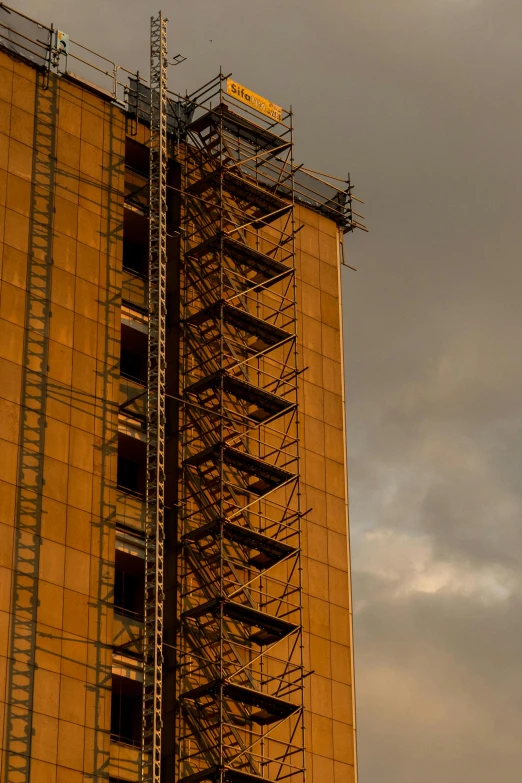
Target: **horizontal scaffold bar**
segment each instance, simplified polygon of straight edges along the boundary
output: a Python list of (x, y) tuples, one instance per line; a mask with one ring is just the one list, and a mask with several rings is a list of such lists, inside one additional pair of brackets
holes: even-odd
[(205, 615), (223, 616), (248, 626), (253, 626), (259, 628), (258, 632), (249, 635), (249, 639), (260, 645), (270, 644), (287, 636), (299, 628), (296, 624), (268, 614), (247, 605), (224, 599), (214, 599), (189, 610), (182, 615), (183, 619), (196, 619)]

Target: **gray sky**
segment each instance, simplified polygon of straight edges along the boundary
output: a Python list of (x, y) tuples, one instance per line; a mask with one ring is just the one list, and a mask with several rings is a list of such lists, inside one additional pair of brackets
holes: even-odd
[[(522, 374), (520, 357), (521, 137), (522, 5), (518, 0), (180, 0), (164, 0), (163, 9), (169, 18), (169, 50), (190, 58), (171, 72), (171, 88), (194, 88), (215, 74), (220, 65), (249, 87), (296, 111), (297, 154), (308, 166), (340, 175), (350, 169), (372, 233), (347, 238), (347, 256), (358, 272), (344, 271), (344, 297), (360, 759), (360, 783), (519, 783), (522, 769), (522, 589), (521, 568)], [(123, 63), (148, 71), (148, 22), (157, 5), (135, 0), (20, 0), (20, 10), (68, 31), (71, 36)]]

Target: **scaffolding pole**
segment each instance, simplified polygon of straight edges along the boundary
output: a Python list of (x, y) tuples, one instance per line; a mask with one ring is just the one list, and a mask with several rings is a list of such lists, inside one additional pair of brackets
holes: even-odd
[(167, 21), (160, 13), (151, 19), (150, 76), (151, 103), (150, 126), (150, 202), (149, 225), (149, 325), (148, 348), (147, 433), (146, 533), (145, 540), (145, 622), (142, 745), (142, 780), (147, 783), (160, 783), (161, 772), (162, 683), (164, 528), (165, 438), (165, 381), (166, 369), (165, 346), (166, 316), (166, 225), (167, 147)]

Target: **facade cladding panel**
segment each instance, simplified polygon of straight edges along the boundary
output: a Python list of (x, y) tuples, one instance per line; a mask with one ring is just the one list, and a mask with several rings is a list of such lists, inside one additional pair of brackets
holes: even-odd
[(308, 772), (315, 783), (330, 780), (345, 783), (355, 780), (354, 753), (355, 734), (352, 683), (352, 646), (346, 462), (339, 242), (338, 228), (332, 221), (306, 208), (298, 207), (296, 220), (305, 227), (298, 234), (297, 257), (298, 339), (301, 366), (307, 368), (301, 377), (300, 389), (302, 457), (302, 487), (305, 509), (311, 509), (304, 525), (304, 594), (305, 657), (307, 668), (313, 673), (305, 681), (305, 690)]
[[(0, 575), (0, 726), (2, 783), (82, 783), (87, 780), (136, 781), (140, 779), (141, 686), (140, 647), (143, 610), (143, 528), (144, 388), (147, 323), (146, 308), (147, 230), (139, 200), (146, 197), (148, 129), (100, 94), (79, 83), (44, 73), (0, 50)], [(329, 218), (298, 204), (296, 245), (298, 358), (305, 371), (299, 377), (302, 508), (311, 510), (303, 521), (304, 650), (307, 675), (305, 682), (307, 778), (314, 783), (355, 781), (354, 725), (340, 285), (340, 228)], [(117, 407), (134, 396), (138, 400), (122, 412)]]

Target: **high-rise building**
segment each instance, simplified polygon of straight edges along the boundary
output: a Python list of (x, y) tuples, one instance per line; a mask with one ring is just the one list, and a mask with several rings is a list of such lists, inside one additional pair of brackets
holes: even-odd
[(355, 782), (356, 767), (340, 284), (343, 234), (361, 225), (353, 214), (351, 185), (296, 165), (293, 158), (293, 116), (221, 74), (191, 95), (181, 97), (166, 89), (166, 24), (160, 15), (151, 22), (151, 83), (2, 4), (0, 15), (0, 775), (1, 783), (76, 783), (116, 781), (255, 783), (265, 781), (309, 782)]

